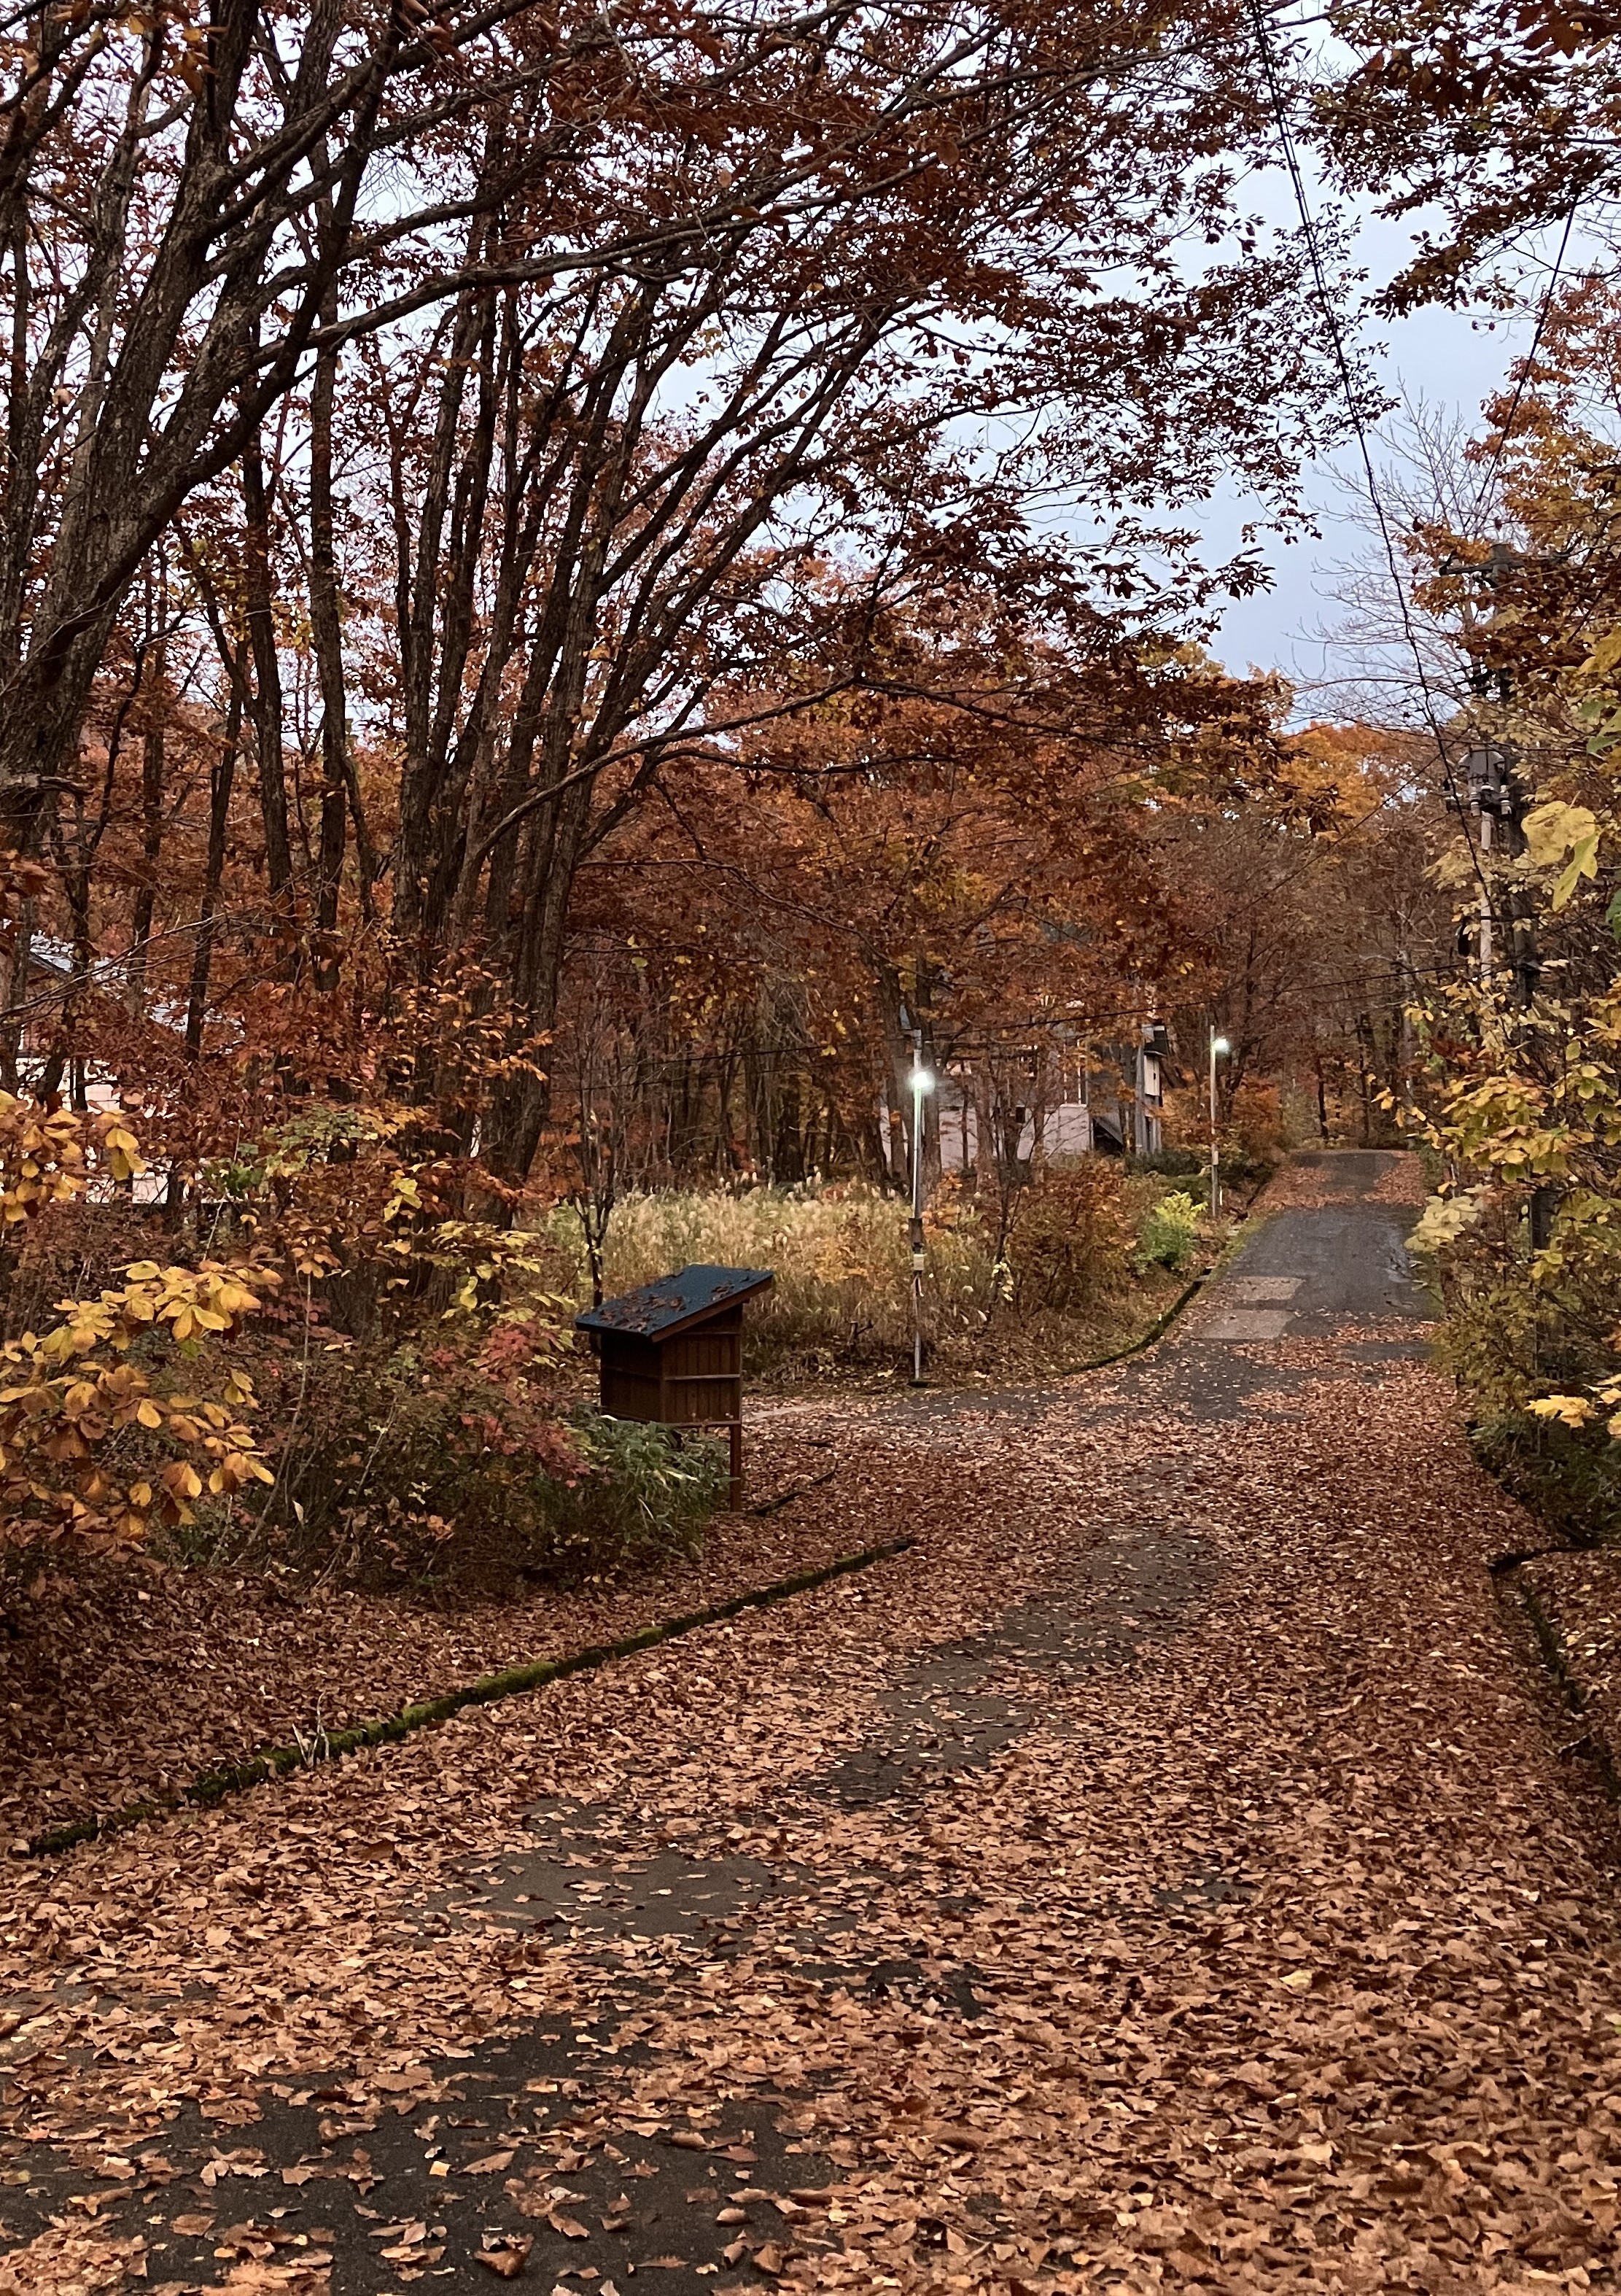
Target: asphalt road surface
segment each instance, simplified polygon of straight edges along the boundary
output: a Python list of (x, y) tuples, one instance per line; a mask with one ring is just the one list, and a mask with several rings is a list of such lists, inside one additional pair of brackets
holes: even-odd
[[(504, 1790), (555, 1730), (554, 1784), (453, 1859), (406, 1872), (321, 1947), (356, 2003), (355, 2056), (265, 2062), (252, 2111), (219, 2121), (192, 2103), (96, 2168), (94, 2144), (31, 2140), (28, 2081), (12, 2097), (0, 2214), (21, 2289), (47, 2287), (69, 2226), (108, 2276), (62, 2285), (132, 2285), (487, 2291), (501, 2271), (549, 2296), (697, 2296), (725, 2287), (1613, 2286), (1614, 1910), (1608, 1808), (1557, 1745), (1558, 1718), (1490, 1585), (1491, 1554), (1515, 1540), (1513, 1511), (1470, 1465), (1427, 1356), (1426, 1302), (1406, 1263), (1399, 1159), (1350, 1152), (1317, 1158), (1175, 1330), (1143, 1357), (1055, 1389), (827, 1410), (827, 1426), (931, 1502), (913, 1554), (774, 1612), (469, 1722)], [(451, 1731), (304, 1792), (297, 1811), (338, 1901), (367, 1805), (410, 1788), (425, 1862)], [(124, 1987), (124, 2016), (223, 2029), (225, 1981), (181, 1926), (177, 1991)], [(224, 1814), (189, 1836), (199, 1938), (246, 1854)], [(505, 2014), (463, 2013), (470, 1965), (499, 1973)], [(851, 1538), (893, 1531), (869, 1469)], [(63, 1862), (61, 1890), (94, 1898), (100, 1846)], [(153, 1889), (153, 1923), (173, 1922), (174, 1878)], [(274, 1789), (242, 1824), (271, 1825)]]

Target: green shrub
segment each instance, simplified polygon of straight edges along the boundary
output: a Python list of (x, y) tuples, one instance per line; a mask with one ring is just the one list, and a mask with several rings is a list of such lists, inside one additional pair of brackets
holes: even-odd
[(479, 1347), (446, 1340), (394, 1347), (338, 1340), (319, 1323), (256, 1365), (282, 1445), (267, 1453), (276, 1480), (250, 1528), (213, 1546), (189, 1541), (185, 1560), (282, 1560), (296, 1568), (369, 1584), (500, 1581), (518, 1573), (567, 1580), (693, 1548), (704, 1521), (723, 1501), (726, 1468), (713, 1440), (693, 1439), (679, 1449), (661, 1429), (629, 1425), (569, 1406), (555, 1382), (555, 1356), (544, 1332), (526, 1349), (526, 1326), (502, 1325)]
[(1148, 1208), (1141, 1221), (1136, 1254), (1142, 1267), (1162, 1266), (1175, 1272), (1183, 1269), (1197, 1241), (1200, 1218), (1200, 1207), (1191, 1195), (1176, 1190), (1162, 1197)]
[(621, 1420), (593, 1411), (580, 1411), (569, 1417), (583, 1455), (584, 1472), (570, 1480), (552, 1480), (542, 1499), (553, 1535), (552, 1569), (573, 1576), (676, 1553), (696, 1552), (704, 1524), (726, 1501), (729, 1468), (726, 1456), (716, 1439), (698, 1432), (678, 1437), (664, 1426)]
[(1459, 1383), (1477, 1456), (1563, 1538), (1576, 1546), (1621, 1541), (1621, 1443), (1609, 1435), (1604, 1411), (1578, 1427), (1540, 1414), (1535, 1406), (1551, 1391), (1581, 1396), (1613, 1373), (1617, 1266), (1606, 1233), (1590, 1249), (1583, 1236), (1556, 1238), (1557, 1248), (1535, 1265), (1521, 1208), (1504, 1193), (1486, 1189), (1433, 1201), (1409, 1242), (1446, 1313), (1437, 1346), (1437, 1361)]

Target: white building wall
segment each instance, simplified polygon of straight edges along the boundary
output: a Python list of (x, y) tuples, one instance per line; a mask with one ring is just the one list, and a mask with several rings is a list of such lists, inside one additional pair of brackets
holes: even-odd
[[(978, 1163), (978, 1111), (971, 1100), (947, 1101), (940, 1110), (940, 1140), (942, 1169), (960, 1173)], [(1049, 1160), (1077, 1158), (1093, 1152), (1095, 1144), (1089, 1109), (1077, 1103), (1066, 1103), (1047, 1111), (1044, 1127), (1044, 1151)], [(1017, 1150), (1021, 1159), (1027, 1159), (1035, 1152), (1036, 1131), (1033, 1119), (1027, 1119)]]

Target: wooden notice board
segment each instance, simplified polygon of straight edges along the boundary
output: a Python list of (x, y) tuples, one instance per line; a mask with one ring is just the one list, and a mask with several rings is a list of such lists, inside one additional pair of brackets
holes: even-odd
[(739, 1504), (742, 1472), (742, 1320), (745, 1303), (771, 1286), (772, 1272), (694, 1264), (577, 1316), (577, 1328), (587, 1333), (599, 1357), (602, 1409), (613, 1416), (684, 1428), (725, 1427), (730, 1432), (731, 1504)]

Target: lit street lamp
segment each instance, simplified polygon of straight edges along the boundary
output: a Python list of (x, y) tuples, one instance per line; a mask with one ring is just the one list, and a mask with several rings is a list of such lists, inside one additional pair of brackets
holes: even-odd
[(1216, 1034), (1213, 1029), (1210, 1038), (1209, 1054), (1208, 1118), (1209, 1121), (1209, 1202), (1212, 1219), (1217, 1216), (1220, 1205), (1216, 1062), (1218, 1057), (1227, 1055), (1231, 1050), (1230, 1041), (1224, 1037)]
[(908, 1080), (912, 1094), (911, 1154), (912, 1167), (912, 1201), (910, 1228), (913, 1355), (913, 1384), (922, 1383), (922, 1288), (925, 1266), (923, 1223), (923, 1118), (925, 1095), (935, 1088), (935, 1076), (920, 1062), (914, 1065)]

